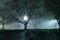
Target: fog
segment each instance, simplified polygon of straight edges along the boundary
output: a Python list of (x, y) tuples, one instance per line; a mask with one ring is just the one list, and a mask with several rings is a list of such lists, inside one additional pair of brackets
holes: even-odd
[[(59, 29), (59, 25), (57, 20), (53, 19), (49, 19), (45, 18), (46, 19), (42, 18), (38, 18), (34, 19), (30, 20), (30, 21), (27, 26), (27, 29)], [(24, 29), (24, 24), (16, 22), (11, 23), (7, 24), (3, 27), (5, 27), (5, 29)]]

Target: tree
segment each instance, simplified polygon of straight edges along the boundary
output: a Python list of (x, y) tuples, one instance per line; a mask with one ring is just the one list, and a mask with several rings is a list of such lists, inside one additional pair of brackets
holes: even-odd
[[(36, 0), (17, 0), (19, 1), (15, 0), (12, 0), (6, 3), (5, 4), (8, 9), (11, 9), (16, 11), (18, 13), (15, 13), (19, 16), (22, 15), (27, 14), (30, 18), (39, 17), (42, 15), (41, 10), (42, 7), (44, 7), (44, 1), (42, 0), (43, 1), (39, 0), (40, 1)], [(45, 11), (45, 10), (44, 9), (44, 11)], [(40, 14), (41, 14), (41, 15), (40, 16)]]
[(0, 19), (1, 17), (0, 23), (2, 23), (2, 29), (4, 29), (4, 24), (9, 24), (7, 23), (12, 22), (10, 21), (15, 19), (15, 17), (12, 13), (11, 15), (12, 11), (7, 9), (8, 8), (6, 8), (1, 9), (0, 7)]
[(42, 0), (37, 1), (39, 0), (17, 0), (19, 1), (15, 0), (11, 0), (11, 1), (5, 3), (5, 6), (9, 9), (13, 10), (17, 13), (13, 13), (18, 20), (23, 22), (22, 23), (24, 22), (21, 20), (23, 15), (28, 15), (29, 19), (30, 20), (35, 18), (39, 18), (43, 16), (44, 16), (46, 8), (45, 10), (44, 2), (45, 3), (43, 0), (41, 1)]

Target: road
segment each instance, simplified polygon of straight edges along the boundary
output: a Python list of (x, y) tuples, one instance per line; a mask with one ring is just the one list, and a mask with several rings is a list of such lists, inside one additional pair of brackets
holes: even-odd
[(37, 30), (25, 30), (27, 31), (23, 30), (7, 30), (9, 31), (5, 30), (0, 30), (0, 40), (60, 40), (59, 36), (60, 38), (59, 32), (53, 31), (55, 32), (51, 31), (47, 31)]

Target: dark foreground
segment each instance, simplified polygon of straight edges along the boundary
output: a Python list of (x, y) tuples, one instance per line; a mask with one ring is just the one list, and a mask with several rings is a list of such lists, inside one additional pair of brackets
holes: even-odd
[(27, 31), (23, 30), (0, 30), (0, 40), (60, 40), (60, 34), (59, 30), (25, 30)]

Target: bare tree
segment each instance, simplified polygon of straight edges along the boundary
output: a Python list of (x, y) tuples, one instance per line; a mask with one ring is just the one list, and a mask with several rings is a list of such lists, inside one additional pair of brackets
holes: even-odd
[(0, 23), (2, 23), (2, 29), (4, 29), (4, 24), (9, 24), (7, 23), (12, 22), (10, 21), (15, 19), (15, 16), (11, 13), (13, 12), (5, 8), (1, 9), (0, 7), (0, 19), (1, 17)]
[[(17, 0), (19, 1), (15, 0), (12, 0), (6, 3), (5, 4), (8, 9), (11, 9), (16, 11), (17, 13), (16, 12), (17, 15), (16, 16), (24, 15), (25, 14), (29, 15), (30, 18), (39, 17), (43, 14), (41, 12), (44, 11), (45, 13), (44, 3), (44, 1), (38, 0), (40, 1), (36, 0), (31, 0), (33, 1), (29, 0)], [(44, 8), (42, 11), (41, 10), (41, 8)], [(15, 15), (15, 14), (14, 13), (14, 15)], [(41, 14), (41, 15), (40, 16), (40, 14)]]
[[(19, 21), (21, 21), (21, 17), (22, 17), (22, 15), (25, 15), (25, 14), (28, 15), (30, 21), (30, 19), (39, 18), (43, 16), (45, 16), (45, 11), (46, 11), (46, 9), (44, 4), (45, 3), (44, 0), (41, 1), (41, 0), (38, 1), (38, 0), (11, 0), (11, 1), (5, 3), (5, 5), (7, 8), (15, 11), (15, 13), (13, 13), (17, 19), (19, 19)], [(20, 18), (19, 18), (20, 17)], [(23, 22), (23, 21), (22, 21)]]

